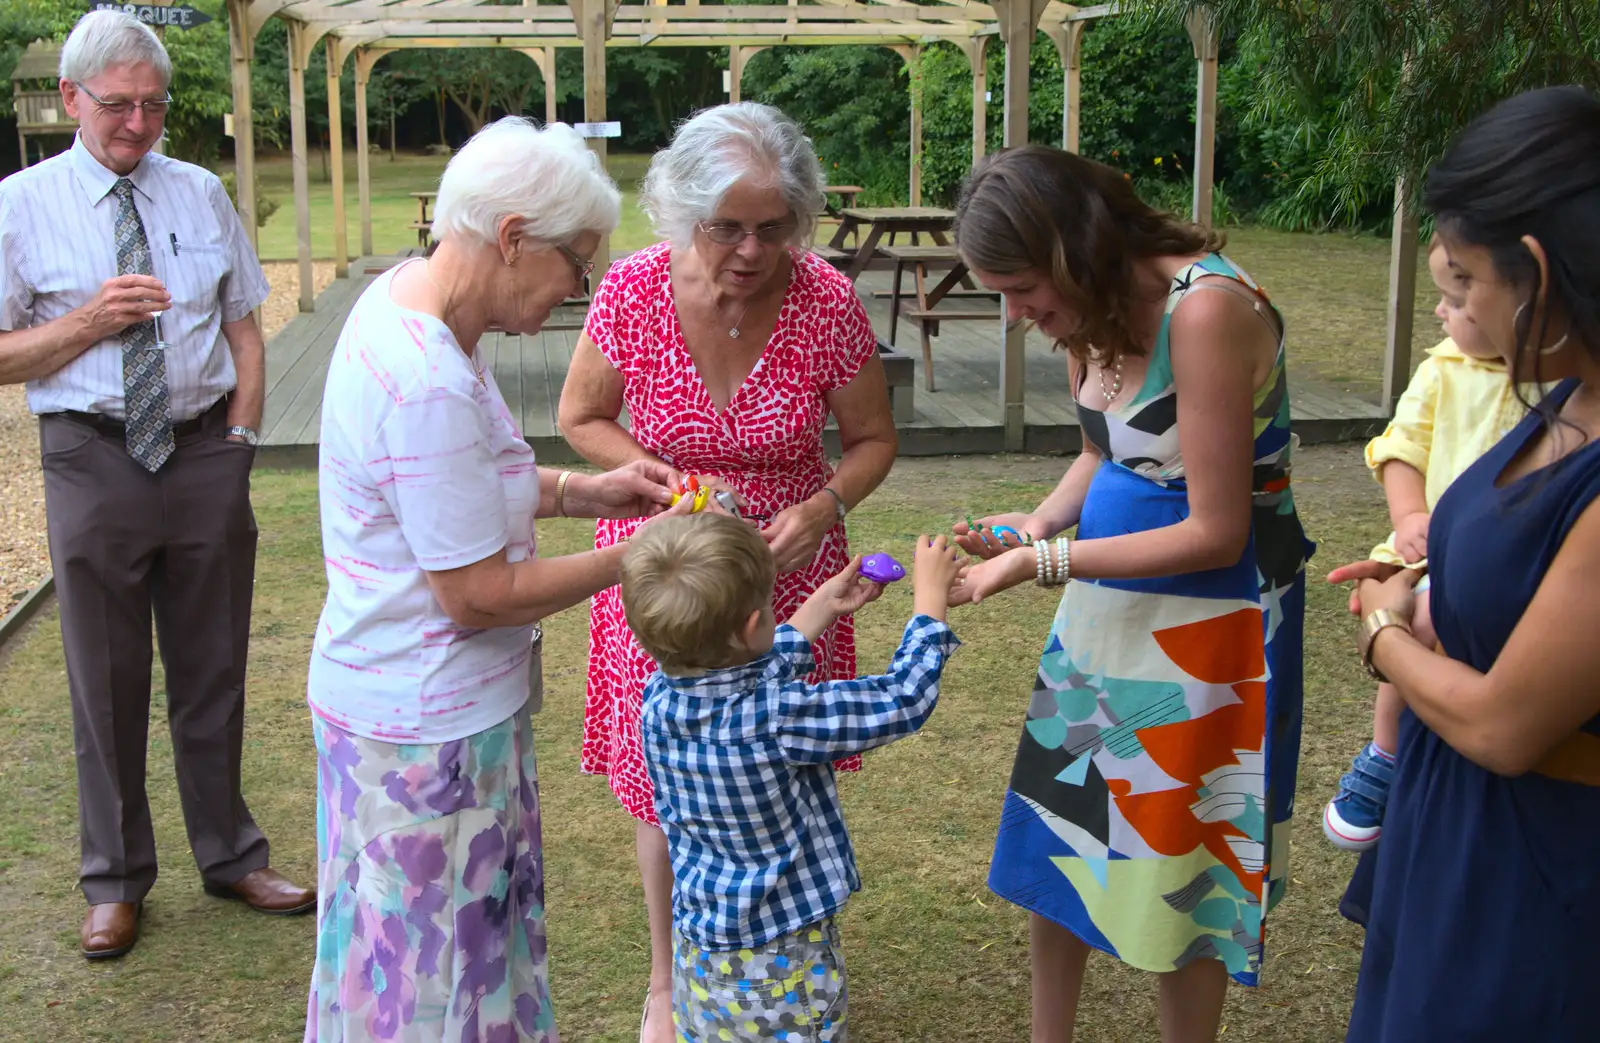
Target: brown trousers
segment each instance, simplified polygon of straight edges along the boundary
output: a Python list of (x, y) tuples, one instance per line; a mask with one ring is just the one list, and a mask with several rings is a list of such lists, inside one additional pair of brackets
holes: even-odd
[(190, 848), (205, 881), (230, 884), (268, 863), (268, 844), (243, 802), (240, 782), (246, 665), (257, 531), (248, 491), (254, 448), (225, 441), (226, 409), (220, 403), (203, 417), (200, 431), (178, 437), (175, 452), (152, 476), (128, 456), (122, 439), (60, 415), (41, 416), (41, 451), (49, 541), (72, 706), (79, 791), (81, 864), (79, 884), (90, 904), (142, 901), (157, 876), (155, 841), (145, 785), (153, 654), (152, 620), (166, 673), (169, 729)]

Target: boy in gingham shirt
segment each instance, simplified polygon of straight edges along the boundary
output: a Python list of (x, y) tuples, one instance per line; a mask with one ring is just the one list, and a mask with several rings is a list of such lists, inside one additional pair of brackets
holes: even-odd
[(673, 868), (673, 1008), (680, 1041), (847, 1040), (845, 973), (834, 916), (861, 884), (836, 791), (832, 762), (914, 733), (934, 711), (943, 665), (959, 643), (943, 618), (961, 562), (943, 537), (919, 537), (913, 571), (915, 614), (885, 675), (811, 685), (802, 680), (814, 667), (810, 643), (836, 620), (880, 596), (884, 587), (858, 575), (860, 558), (816, 590), (786, 624), (776, 625), (773, 608), (775, 564), (764, 539), (744, 522), (720, 514), (660, 520), (636, 536), (622, 566), (622, 595), (630, 629), (661, 667), (645, 689), (641, 725), (646, 761)]

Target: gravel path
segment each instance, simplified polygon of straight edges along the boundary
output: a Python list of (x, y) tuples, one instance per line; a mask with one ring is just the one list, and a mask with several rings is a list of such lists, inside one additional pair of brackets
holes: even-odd
[[(0, 386), (0, 617), (49, 572), (42, 480), (39, 468), (37, 422), (28, 412), (22, 386)], [(273, 293), (262, 309), (263, 327), (269, 338), (297, 313), (296, 265), (270, 264), (264, 266)], [(314, 284), (319, 293), (333, 279), (333, 264), (329, 262), (314, 265)]]

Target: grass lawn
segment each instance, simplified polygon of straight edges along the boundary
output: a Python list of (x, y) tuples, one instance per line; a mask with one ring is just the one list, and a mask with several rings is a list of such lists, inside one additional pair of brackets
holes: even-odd
[[(77, 954), (76, 811), (71, 724), (57, 623), (51, 610), (0, 659), (0, 903), (7, 920), (0, 962), (0, 1040), (183, 1043), (298, 1039), (312, 955), (313, 920), (270, 918), (203, 895), (188, 857), (158, 693), (148, 775), (164, 875), (147, 901), (142, 941), (128, 959), (90, 965)], [(1021, 1040), (1027, 1037), (1026, 917), (986, 891), (985, 877), (999, 808), (1053, 598), (1029, 586), (956, 617), (965, 645), (950, 666), (940, 708), (922, 734), (870, 755), (866, 771), (841, 783), (866, 885), (842, 918), (851, 976), (853, 1038), (863, 1043)], [(1352, 446), (1309, 448), (1300, 459), (1295, 479), (1307, 528), (1322, 544), (1311, 571), (1306, 657), (1306, 717), (1290, 891), (1270, 922), (1265, 984), (1258, 990), (1230, 989), (1223, 1039), (1307, 1043), (1342, 1040), (1361, 943), (1360, 932), (1337, 916), (1336, 903), (1354, 861), (1323, 842), (1316, 816), (1366, 731), (1370, 685), (1357, 662), (1343, 594), (1321, 582), (1326, 569), (1364, 554), (1387, 527), (1380, 497)], [(632, 827), (601, 780), (577, 774), (587, 632), (585, 613), (571, 610), (547, 621), (546, 704), (536, 723), (545, 816), (552, 984), (562, 1036), (577, 1043), (630, 1043), (635, 1040), (647, 961), (642, 900), (632, 853)], [(243, 786), (256, 817), (273, 840), (273, 863), (303, 881), (314, 873), (314, 758), (303, 691), (309, 645), (324, 591), (313, 473), (265, 472), (253, 482), (260, 535)], [(1061, 475), (1063, 459), (999, 458), (901, 460), (885, 486), (851, 517), (855, 547), (903, 552), (916, 532), (942, 528), (959, 515), (1031, 506)], [(1097, 957), (1092, 964), (1077, 1038), (1090, 1043), (1155, 1039), (1153, 979)], [(885, 664), (911, 605), (903, 584), (858, 619), (863, 668)], [(591, 530), (580, 521), (541, 522), (542, 552), (556, 555), (582, 549)]]
[[(370, 156), (374, 249), (377, 254), (392, 253), (417, 245), (416, 232), (408, 226), (418, 218), (418, 205), (411, 192), (436, 190), (446, 159), (436, 156), (402, 153), (391, 163), (387, 152)], [(264, 260), (294, 260), (297, 255), (292, 166), (288, 155), (261, 154), (257, 162), (260, 195), (277, 200), (279, 208), (260, 230), (259, 255)], [(638, 208), (636, 187), (649, 162), (649, 155), (614, 155), (609, 158), (609, 170), (623, 192), (622, 222), (612, 240), (612, 250), (635, 250), (654, 241), (648, 221)], [(313, 257), (333, 259), (332, 185), (324, 169), (324, 154), (317, 150), (308, 159), (309, 193)], [(347, 243), (352, 256), (359, 255), (361, 246), (355, 151), (345, 155)]]

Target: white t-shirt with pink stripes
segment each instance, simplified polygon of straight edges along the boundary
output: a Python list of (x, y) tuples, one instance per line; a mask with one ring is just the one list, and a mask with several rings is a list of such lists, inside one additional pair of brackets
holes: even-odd
[(457, 569), (501, 552), (513, 563), (535, 555), (534, 519), (540, 489), (533, 451), (523, 439), (489, 371), (479, 372), (441, 320), (396, 306), (389, 294), (394, 269), (375, 280), (356, 303), (332, 354), (323, 398), (319, 474), (322, 538), (329, 591), (315, 637), (308, 679), (308, 702), (323, 719), (357, 735), (399, 744), (433, 744), (459, 739), (502, 723), (529, 699), (532, 626), (474, 629), (452, 623), (434, 597), (424, 572)]

